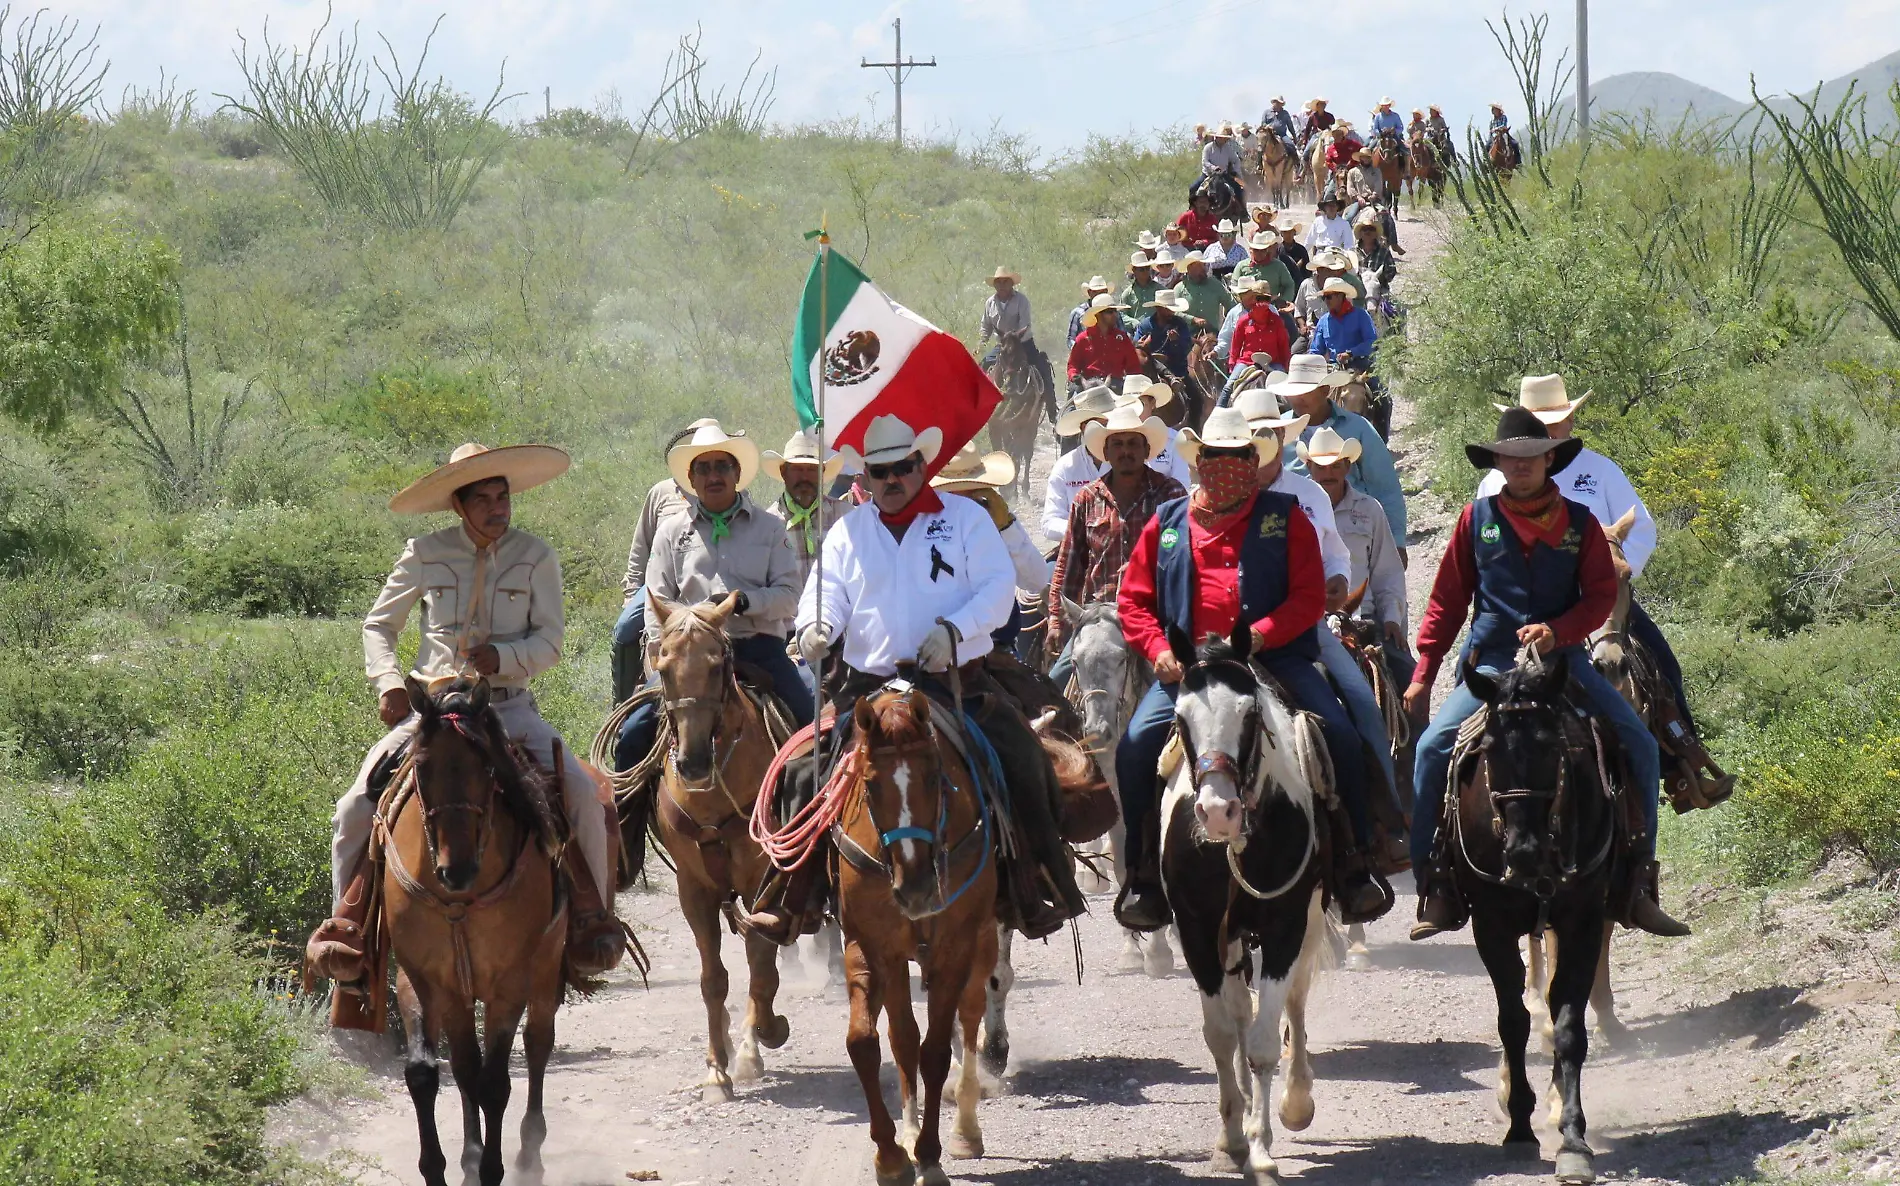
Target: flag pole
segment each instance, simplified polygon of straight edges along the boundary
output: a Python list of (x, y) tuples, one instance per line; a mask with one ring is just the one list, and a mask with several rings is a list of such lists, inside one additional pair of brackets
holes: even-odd
[[(820, 477), (816, 511), (819, 545), (814, 559), (815, 595), (815, 621), (824, 630), (824, 569), (823, 554), (826, 531), (825, 512), (828, 495), (824, 474), (828, 446), (825, 427), (826, 368), (825, 349), (828, 315), (828, 266), (829, 252), (828, 215), (821, 211), (821, 224), (817, 240), (820, 284), (819, 301), (819, 321), (816, 350), (818, 366), (814, 434), (816, 438)], [(822, 725), (823, 700), (822, 689), (823, 666), (821, 662), (810, 671), (813, 690), (814, 755), (824, 757), (818, 736)]]

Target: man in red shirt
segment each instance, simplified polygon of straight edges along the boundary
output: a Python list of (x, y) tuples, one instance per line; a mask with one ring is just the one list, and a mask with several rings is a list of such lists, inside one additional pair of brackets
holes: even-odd
[(1089, 311), (1082, 316), (1083, 331), (1073, 342), (1066, 370), (1072, 386), (1083, 380), (1102, 382), (1142, 371), (1142, 362), (1132, 339), (1123, 327), (1119, 313), (1125, 308), (1105, 293), (1091, 300)]
[(1190, 208), (1177, 218), (1175, 225), (1181, 229), (1186, 245), (1194, 251), (1204, 248), (1216, 239), (1219, 219), (1212, 209), (1211, 198), (1205, 193), (1197, 193), (1192, 198)]
[[(1647, 827), (1637, 846), (1638, 882), (1625, 923), (1661, 936), (1687, 935), (1689, 929), (1663, 912), (1656, 899), (1654, 850), (1660, 775), (1658, 744), (1624, 698), (1593, 666), (1582, 644), (1613, 610), (1619, 587), (1610, 551), (1599, 522), (1586, 506), (1564, 499), (1550, 476), (1570, 465), (1582, 447), (1575, 439), (1553, 440), (1544, 424), (1524, 408), (1511, 408), (1500, 418), (1494, 442), (1467, 445), (1468, 459), (1481, 470), (1499, 469), (1506, 481), (1500, 494), (1475, 500), (1464, 509), (1439, 567), (1418, 639), (1418, 663), (1403, 701), (1414, 721), (1424, 719), (1432, 684), (1469, 611), (1476, 610), (1461, 661), (1493, 674), (1510, 670), (1520, 647), (1532, 647), (1542, 654), (1568, 652), (1570, 679), (1590, 710), (1615, 728), (1628, 759), (1633, 793), (1642, 797)], [(1419, 888), (1419, 920), (1411, 938), (1420, 939), (1463, 926), (1464, 911), (1446, 877), (1433, 871), (1431, 857), (1447, 787), (1450, 758), (1459, 728), (1483, 703), (1460, 680), (1417, 742), (1411, 853)]]
[[(1367, 784), (1362, 745), (1341, 703), (1313, 663), (1318, 656), (1316, 632), (1325, 607), (1325, 580), (1316, 531), (1293, 496), (1258, 489), (1256, 444), (1243, 412), (1230, 406), (1210, 413), (1202, 436), (1183, 428), (1176, 445), (1200, 476), (1188, 497), (1164, 503), (1142, 529), (1122, 580), (1116, 603), (1129, 645), (1153, 664), (1157, 679), (1133, 712), (1114, 759), (1127, 833), (1126, 852), (1130, 878), (1115, 912), (1121, 924), (1135, 930), (1157, 930), (1172, 918), (1159, 878), (1159, 853), (1148, 844), (1147, 829), (1159, 798), (1158, 764), (1175, 716), (1174, 702), (1185, 668), (1167, 640), (1171, 629), (1192, 638), (1231, 637), (1239, 620), (1250, 621), (1255, 661), (1275, 676), (1301, 708), (1320, 716), (1340, 793), (1352, 818), (1353, 842), (1363, 851), (1368, 841)], [(1342, 909), (1349, 915), (1376, 912), (1384, 895), (1362, 866), (1339, 886)]]
[(1230, 372), (1249, 362), (1263, 369), (1288, 370), (1291, 356), (1291, 345), (1284, 320), (1269, 298), (1256, 301), (1236, 325), (1229, 351)]

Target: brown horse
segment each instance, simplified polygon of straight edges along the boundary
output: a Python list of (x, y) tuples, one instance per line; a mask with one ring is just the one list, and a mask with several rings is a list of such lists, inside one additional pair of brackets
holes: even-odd
[(1441, 203), (1445, 179), (1444, 170), (1429, 136), (1424, 131), (1414, 131), (1409, 138), (1409, 170), (1405, 181), (1406, 195), (1416, 202), (1421, 199), (1424, 189), (1429, 186), (1434, 207)]
[(1020, 488), (1028, 482), (1037, 437), (1044, 412), (1048, 393), (1028, 341), (1028, 330), (1001, 333), (996, 358), (985, 371), (1005, 399), (993, 412), (988, 425), (992, 447), (1008, 454), (1016, 464), (1016, 477), (1012, 487)]
[(1487, 158), (1492, 169), (1500, 180), (1508, 182), (1517, 168), (1521, 165), (1520, 155), (1513, 141), (1505, 129), (1501, 128), (1492, 133), (1487, 150)]
[[(538, 772), (518, 766), (490, 704), (487, 682), (458, 680), (434, 697), (412, 678), (406, 685), (419, 722), (409, 753), (378, 807), (376, 834), (384, 866), (381, 888), (389, 942), (398, 966), (397, 993), (407, 1032), (406, 1082), (416, 1110), (421, 1149), (420, 1169), (427, 1186), (445, 1186), (445, 1161), (433, 1110), (439, 1085), (436, 1038), (446, 1030), (453, 1074), (462, 1097), (464, 1139), (461, 1168), (486, 1186), (502, 1181), (501, 1124), (510, 1094), (509, 1056), (525, 1011), (529, 1092), (517, 1168), (537, 1168), (547, 1128), (543, 1114), (543, 1078), (554, 1040), (556, 1011), (562, 995), (567, 897), (557, 875), (559, 788), (544, 786)], [(483, 1008), (482, 1034), (477, 1038), (476, 1005)]]
[(1277, 207), (1283, 208), (1290, 204), (1292, 187), (1300, 164), (1296, 157), (1272, 130), (1263, 127), (1259, 133), (1260, 147), (1258, 167), (1267, 198)]
[(1406, 167), (1404, 146), (1398, 133), (1388, 130), (1380, 134), (1371, 146), (1373, 165), (1380, 170), (1384, 179), (1385, 191), (1395, 199), (1399, 193)]
[[(993, 826), (972, 772), (935, 720), (945, 710), (905, 683), (893, 683), (855, 703), (855, 747), (863, 773), (849, 793), (833, 835), (839, 849), (839, 895), (851, 1009), (846, 1047), (865, 1094), (875, 1148), (874, 1167), (879, 1186), (914, 1182), (919, 1168), (924, 1186), (947, 1186), (938, 1116), (950, 1064), (952, 1027), (961, 1022), (963, 1045), (951, 1156), (980, 1157), (984, 1147), (976, 1116), (979, 1031), (998, 948)], [(906, 1127), (901, 1145), (879, 1083), (880, 1047), (875, 1027), (880, 1010), (888, 1015), (888, 1034), (898, 1071)], [(921, 1042), (910, 999), (909, 963), (919, 962), (927, 998), (927, 1031)], [(924, 1099), (917, 1099), (921, 1069)]]
[(701, 964), (700, 987), (708, 1019), (707, 1077), (701, 1085), (708, 1103), (732, 1099), (734, 1079), (753, 1082), (764, 1074), (759, 1046), (778, 1049), (789, 1037), (789, 1021), (773, 1009), (779, 984), (776, 943), (750, 932), (744, 939), (750, 974), (748, 1004), (736, 1063), (729, 1074), (728, 976), (721, 954), (721, 920), (736, 899), (750, 907), (771, 866), (749, 831), (752, 808), (766, 771), (789, 730), (771, 721), (758, 700), (738, 683), (724, 626), (737, 607), (736, 593), (713, 605), (684, 606), (649, 592), (649, 616), (659, 627), (659, 653), (655, 664), (673, 739), (657, 788), (656, 830), (677, 871), (676, 885), (681, 909), (693, 932)]

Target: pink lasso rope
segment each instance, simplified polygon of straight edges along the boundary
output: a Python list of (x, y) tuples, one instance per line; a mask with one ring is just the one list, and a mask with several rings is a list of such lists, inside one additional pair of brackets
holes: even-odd
[(750, 834), (778, 870), (789, 872), (800, 867), (811, 858), (841, 814), (848, 795), (862, 779), (866, 758), (861, 748), (855, 747), (843, 757), (827, 782), (802, 809), (796, 812), (783, 828), (774, 830), (772, 809), (783, 768), (803, 744), (814, 739), (816, 725), (806, 725), (793, 735), (775, 756), (764, 777), (749, 825)]

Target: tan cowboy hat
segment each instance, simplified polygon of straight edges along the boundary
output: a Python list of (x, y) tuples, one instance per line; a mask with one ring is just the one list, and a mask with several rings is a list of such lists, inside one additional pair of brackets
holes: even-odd
[(1354, 227), (1370, 226), (1383, 231), (1383, 223), (1378, 211), (1368, 208), (1360, 212), (1353, 221)]
[[(1523, 377), (1520, 386), (1520, 398), (1517, 406), (1530, 411), (1546, 425), (1559, 423), (1573, 415), (1592, 395), (1594, 391), (1588, 391), (1573, 401), (1568, 398), (1564, 378), (1556, 374)], [(1501, 412), (1508, 410), (1511, 405), (1493, 404)]]
[(1237, 234), (1239, 228), (1232, 220), (1224, 218), (1217, 223), (1215, 229), (1218, 236), (1228, 236)]
[(1353, 261), (1342, 248), (1328, 247), (1315, 252), (1311, 259), (1311, 267), (1315, 269), (1323, 268), (1351, 272)]
[(1229, 122), (1224, 122), (1218, 126), (1215, 132), (1215, 138), (1231, 138), (1234, 134), (1234, 126)]
[(918, 432), (897, 416), (885, 415), (874, 418), (865, 431), (863, 450), (856, 450), (847, 445), (839, 450), (848, 465), (855, 461), (864, 465), (884, 464), (901, 460), (913, 453), (921, 454), (926, 465), (934, 461), (940, 452), (943, 440), (942, 429), (933, 426)]
[(1324, 106), (1330, 101), (1324, 97), (1320, 97), (1316, 96), (1312, 101), (1315, 105)]
[(776, 480), (783, 481), (782, 468), (787, 464), (822, 465), (821, 482), (828, 486), (843, 469), (845, 458), (833, 450), (821, 462), (821, 450), (815, 436), (808, 432), (798, 431), (789, 438), (782, 452), (764, 451), (760, 454), (760, 469)]
[(1416, 117), (1422, 117), (1424, 114), (1424, 110), (1415, 108), (1411, 110), (1411, 114)]
[(1503, 105), (1501, 102), (1492, 102), (1487, 105), (1492, 109), (1503, 111)]
[(1143, 251), (1137, 251), (1131, 254), (1129, 264), (1130, 268), (1152, 268), (1154, 264), (1154, 259)]
[(1185, 295), (1172, 288), (1163, 288), (1156, 292), (1154, 299), (1143, 303), (1142, 308), (1164, 308), (1172, 313), (1181, 314), (1187, 310)]
[(1284, 408), (1267, 386), (1248, 388), (1237, 395), (1232, 406), (1239, 410), (1256, 436), (1263, 436), (1270, 432), (1280, 432), (1282, 444), (1289, 438), (1297, 439), (1309, 421), (1308, 416), (1292, 414)]
[(1429, 104), (1427, 110), (1430, 112), (1441, 113), (1441, 109), (1439, 105), (1435, 104)]
[(1353, 153), (1353, 159), (1356, 161), (1363, 161), (1370, 162), (1372, 158), (1372, 154), (1370, 150), (1362, 147)]
[(979, 453), (973, 443), (966, 443), (942, 468), (930, 484), (936, 488), (958, 493), (977, 488), (995, 488), (1007, 485), (1016, 477), (1016, 465), (1007, 453), (998, 451), (985, 454)]
[(1175, 394), (1173, 388), (1167, 383), (1149, 378), (1145, 375), (1136, 374), (1123, 377), (1121, 394), (1117, 397), (1117, 404), (1130, 403), (1144, 395), (1151, 398), (1156, 409), (1171, 402)]
[(1082, 285), (1085, 294), (1108, 293), (1112, 287), (1104, 277), (1098, 274), (1092, 277)]
[(1199, 250), (1195, 250), (1188, 253), (1181, 262), (1184, 268), (1190, 268), (1197, 264), (1205, 265), (1209, 262), (1207, 254)]
[(1236, 295), (1244, 293), (1250, 293), (1261, 296), (1271, 296), (1271, 286), (1263, 279), (1257, 276), (1248, 276), (1234, 280), (1230, 286), (1230, 291)]
[(1105, 291), (1091, 298), (1088, 310), (1082, 315), (1082, 324), (1086, 327), (1092, 327), (1097, 324), (1100, 313), (1106, 310), (1124, 311), (1127, 307), (1117, 303), (1113, 297)]
[(1279, 239), (1269, 232), (1262, 230), (1252, 235), (1247, 242), (1247, 247), (1252, 250), (1276, 250), (1280, 244)]
[(1356, 463), (1362, 455), (1362, 444), (1356, 439), (1344, 438), (1329, 425), (1323, 425), (1315, 431), (1310, 439), (1297, 442), (1296, 451), (1299, 459), (1310, 464), (1330, 465), (1341, 461)]
[(1346, 296), (1349, 300), (1357, 299), (1357, 290), (1347, 281), (1340, 277), (1335, 277), (1327, 280), (1320, 290), (1322, 296), (1336, 293)]
[(1268, 388), (1275, 396), (1303, 395), (1320, 387), (1338, 387), (1351, 381), (1350, 374), (1332, 371), (1324, 355), (1301, 354), (1292, 356), (1286, 377)]
[(1263, 212), (1272, 215), (1277, 213), (1277, 207), (1270, 202), (1248, 202), (1246, 211), (1251, 218)]
[(1218, 407), (1209, 414), (1201, 432), (1197, 434), (1193, 428), (1183, 428), (1176, 434), (1175, 449), (1191, 467), (1197, 465), (1202, 447), (1235, 448), (1257, 447), (1257, 441), (1244, 415), (1238, 407)]
[(669, 471), (682, 490), (691, 491), (690, 471), (693, 460), (704, 453), (725, 452), (733, 456), (740, 466), (740, 474), (735, 487), (742, 492), (749, 486), (759, 469), (760, 455), (756, 444), (747, 438), (743, 430), (729, 434), (714, 421), (695, 430), (691, 436), (668, 451), (667, 460)]
[(1142, 417), (1138, 404), (1132, 401), (1117, 404), (1106, 418), (1092, 422), (1083, 429), (1083, 446), (1098, 462), (1104, 460), (1103, 451), (1108, 436), (1124, 433), (1139, 433), (1147, 439), (1150, 459), (1158, 456), (1168, 444), (1167, 429), (1157, 417)]
[(994, 284), (998, 281), (1007, 280), (1014, 284), (1021, 284), (1022, 276), (999, 264), (994, 275), (988, 279), (989, 283)]
[(1135, 242), (1137, 247), (1150, 250), (1160, 246), (1161, 241), (1152, 231), (1144, 229), (1139, 233)]
[(1275, 104), (1284, 105), (1286, 101), (1283, 96), (1275, 96), (1269, 99), (1270, 103)]
[(1114, 391), (1106, 385), (1095, 385), (1084, 389), (1075, 396), (1072, 406), (1058, 417), (1055, 427), (1056, 433), (1061, 436), (1073, 436), (1081, 432), (1089, 421), (1107, 416), (1115, 408), (1117, 401)]
[(389, 510), (399, 514), (420, 514), (453, 510), (452, 494), (463, 486), (496, 478), (507, 478), (511, 496), (541, 485), (563, 474), (570, 466), (569, 454), (559, 448), (543, 445), (516, 445), (492, 449), (472, 441), (455, 448), (448, 462), (413, 482), (389, 500)]

